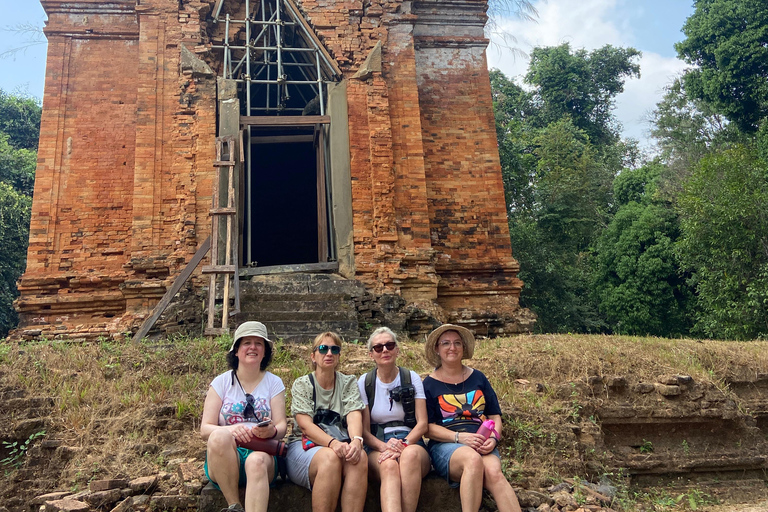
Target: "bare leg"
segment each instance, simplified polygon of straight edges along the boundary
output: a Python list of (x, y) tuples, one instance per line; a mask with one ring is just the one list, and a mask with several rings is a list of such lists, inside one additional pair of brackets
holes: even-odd
[(310, 482), (312, 486), (312, 506), (313, 512), (335, 512), (338, 503), (339, 493), (341, 488), (342, 462), (331, 448), (322, 448), (312, 459), (309, 470)]
[(231, 433), (225, 429), (216, 429), (210, 435), (207, 442), (207, 462), (210, 479), (218, 485), (228, 504), (240, 503), (239, 494), (239, 458), (235, 441)]
[(418, 504), (421, 488), (422, 480), (430, 470), (430, 460), (427, 452), (423, 447), (416, 445), (412, 445), (405, 448), (399, 459), (400, 462), (399, 467), (400, 474), (399, 479), (401, 483), (401, 502), (402, 512), (415, 512)]
[(268, 507), (269, 495), (269, 483), (274, 477), (274, 460), (272, 456), (262, 452), (252, 452), (245, 461), (245, 469), (247, 480), (245, 499), (245, 512), (266, 512)]
[(380, 494), (381, 512), (401, 512), (401, 491), (400, 466), (396, 459), (388, 459), (379, 464), (378, 459), (380, 452), (376, 451), (371, 451), (368, 455), (368, 467), (370, 476), (381, 481)]
[(368, 482), (368, 465), (366, 452), (362, 452), (359, 460), (356, 465), (343, 460), (343, 469), (344, 479), (341, 497), (341, 506), (342, 512), (362, 512), (365, 504)]
[(480, 508), (482, 497), (484, 467), (481, 456), (474, 450), (467, 446), (462, 446), (453, 452), (449, 464), (449, 473), (451, 480), (460, 482), (460, 495), (462, 512), (477, 512)]
[(484, 469), (483, 486), (491, 492), (497, 505), (499, 512), (522, 512), (514, 491), (502, 472), (500, 460), (494, 455), (490, 454), (482, 457)]

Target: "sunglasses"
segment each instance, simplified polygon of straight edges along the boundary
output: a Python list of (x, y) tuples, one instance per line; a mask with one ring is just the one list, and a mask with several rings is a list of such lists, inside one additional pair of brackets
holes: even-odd
[(244, 409), (243, 416), (245, 419), (251, 418), (255, 418), (255, 410), (254, 405), (255, 401), (254, 397), (250, 394), (246, 393), (245, 395), (247, 404)]
[(327, 354), (330, 349), (331, 355), (339, 355), (341, 351), (341, 347), (335, 345), (331, 346), (323, 344), (316, 347), (316, 349), (319, 353), (323, 355)]
[(390, 352), (395, 349), (397, 345), (394, 341), (391, 341), (384, 344), (378, 344), (371, 346), (372, 350), (378, 353), (384, 352), (383, 351), (385, 347)]

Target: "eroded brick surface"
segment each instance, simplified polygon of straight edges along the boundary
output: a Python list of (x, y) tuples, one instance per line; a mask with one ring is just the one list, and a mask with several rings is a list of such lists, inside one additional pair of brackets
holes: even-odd
[[(138, 326), (209, 233), (216, 118), (216, 71), (222, 66), (210, 48), (213, 32), (223, 30), (209, 22), (212, 0), (118, 0), (114, 2), (42, 0), (49, 17), (49, 49), (40, 144), (27, 270), (20, 280), (21, 333), (85, 337), (126, 332)], [(374, 294), (398, 294), (439, 320), (460, 322), (484, 334), (517, 332), (530, 328), (533, 317), (517, 305), (521, 286), (510, 244), (485, 55), (485, 2), (476, 0), (441, 2), (306, 0), (296, 3), (347, 79), (355, 276)], [(382, 43), (381, 68), (361, 78), (352, 78), (378, 41)], [(189, 69), (182, 64), (182, 46), (207, 62), (214, 72)], [(232, 13), (244, 9), (244, 2), (225, 1)], [(198, 275), (192, 280), (198, 288), (204, 284)]]

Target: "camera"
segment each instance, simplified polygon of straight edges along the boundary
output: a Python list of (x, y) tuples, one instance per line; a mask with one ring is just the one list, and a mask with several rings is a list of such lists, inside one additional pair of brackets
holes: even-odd
[(415, 407), (415, 389), (411, 384), (406, 386), (398, 386), (390, 391), (390, 398), (395, 401), (401, 403), (405, 414), (404, 417), (404, 422), (407, 427), (412, 428), (416, 426)]

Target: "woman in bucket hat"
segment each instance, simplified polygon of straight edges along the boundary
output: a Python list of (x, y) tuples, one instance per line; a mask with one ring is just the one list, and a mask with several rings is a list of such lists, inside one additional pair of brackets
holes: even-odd
[[(276, 477), (277, 469), (277, 458), (262, 451), (254, 451), (238, 446), (254, 439), (282, 439), (286, 433), (285, 388), (281, 379), (266, 370), (272, 359), (274, 344), (268, 337), (266, 327), (261, 322), (249, 321), (239, 326), (235, 333), (231, 348), (227, 355), (227, 361), (231, 370), (216, 377), (212, 382), (206, 396), (201, 425), (201, 437), (207, 441), (205, 472), (210, 481), (222, 491), (231, 511), (266, 512), (270, 486)], [(245, 487), (245, 507), (240, 501), (239, 487)]]
[[(487, 378), (480, 372), (463, 364), (463, 359), (470, 359), (474, 353), (475, 339), (471, 332), (463, 327), (446, 323), (430, 333), (425, 344), (425, 354), (428, 361), (435, 369), (424, 381), (429, 423), (428, 436), (430, 440), (428, 448), (435, 471), (447, 480), (452, 487), (460, 487), (461, 504), (463, 512), (476, 512), (480, 506), (483, 488), (489, 490), (493, 496), (500, 512), (521, 512), (516, 495), (501, 470), (500, 456), (497, 447), (501, 434), (501, 411), (497, 397)], [(485, 420), (493, 420), (496, 429), (487, 437), (477, 433)]]

